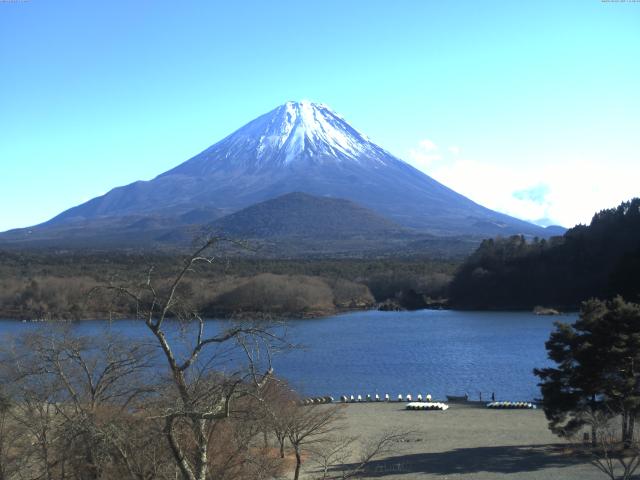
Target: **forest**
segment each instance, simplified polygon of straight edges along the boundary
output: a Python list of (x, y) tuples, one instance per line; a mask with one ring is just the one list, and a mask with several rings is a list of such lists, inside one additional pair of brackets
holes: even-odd
[(640, 279), (637, 273), (640, 269), (640, 198), (635, 198), (614, 208), (601, 211), (595, 214), (589, 226), (579, 225), (569, 230), (561, 237), (528, 240), (521, 236), (484, 240), (480, 246), (461, 266), (455, 275), (448, 289), (450, 304), (457, 308), (474, 309), (530, 309), (540, 305), (565, 310), (577, 310), (581, 302), (590, 298), (600, 298), (605, 299), (620, 295), (629, 301), (639, 301)]
[[(185, 280), (181, 288), (190, 292), (194, 307), (207, 316), (231, 316), (259, 314), (305, 317), (328, 315), (343, 311), (372, 308), (413, 309), (426, 307), (444, 297), (448, 285), (459, 262), (452, 260), (437, 260), (426, 258), (378, 259), (269, 259), (216, 256), (215, 260), (195, 277)], [(135, 285), (145, 283), (151, 267), (154, 278), (161, 282), (169, 280), (183, 257), (174, 253), (74, 252), (26, 251), (22, 252), (0, 252), (0, 318), (77, 320), (93, 318), (132, 317), (135, 313), (128, 304), (116, 304), (96, 293), (95, 288), (102, 285)]]

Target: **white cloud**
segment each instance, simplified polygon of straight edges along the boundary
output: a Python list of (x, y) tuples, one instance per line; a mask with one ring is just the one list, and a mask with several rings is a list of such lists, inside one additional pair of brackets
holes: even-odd
[(486, 207), (526, 220), (546, 224), (553, 223), (571, 227), (579, 223), (588, 224), (595, 213), (606, 208), (611, 208), (640, 194), (640, 161), (626, 161), (622, 164), (597, 158), (586, 161), (555, 159), (546, 159), (546, 163), (530, 159), (528, 164), (507, 164), (497, 161), (479, 161), (468, 158), (468, 150), (463, 158), (460, 154), (463, 150), (456, 144), (440, 150), (434, 140), (422, 139), (408, 154), (408, 162), (445, 185)]
[(514, 191), (512, 194), (513, 197), (520, 200), (530, 201), (540, 205), (545, 204), (547, 201), (546, 197), (549, 193), (549, 186), (543, 183), (522, 190)]
[(520, 218), (532, 221), (547, 218), (555, 223), (570, 227), (578, 223), (589, 223), (594, 213), (605, 208), (611, 208), (626, 200), (638, 195), (637, 179), (640, 178), (640, 165), (633, 171), (607, 168), (605, 164), (601, 165), (594, 162), (579, 162), (573, 161), (536, 168), (516, 168), (462, 159), (447, 162), (443, 162), (426, 171), (432, 177), (456, 191), (487, 207)]
[(455, 155), (459, 155), (461, 151), (461, 148), (458, 146), (451, 146), (448, 148), (449, 152), (450, 152)]
[(438, 147), (434, 142), (428, 139), (421, 140), (416, 148), (409, 150), (409, 155), (410, 163), (417, 168), (423, 171), (435, 162), (442, 160), (442, 154), (437, 153)]
[(419, 143), (421, 149), (428, 152), (429, 151), (437, 150), (438, 148), (436, 144), (431, 140), (427, 139), (422, 139)]

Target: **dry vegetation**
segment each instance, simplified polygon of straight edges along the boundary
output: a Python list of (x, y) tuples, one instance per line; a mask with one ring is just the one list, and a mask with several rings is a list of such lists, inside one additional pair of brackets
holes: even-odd
[[(455, 265), (447, 262), (391, 260), (281, 260), (235, 259), (214, 264), (195, 277), (184, 280), (181, 289), (188, 293), (193, 307), (210, 316), (259, 313), (283, 316), (307, 316), (326, 315), (346, 310), (372, 308), (385, 301), (406, 308), (422, 308), (430, 299), (443, 296)], [(98, 285), (118, 285), (144, 282), (149, 265), (154, 265), (154, 275), (160, 283), (169, 281), (176, 258), (170, 255), (97, 254), (65, 253), (56, 254), (14, 253), (0, 253), (0, 317), (24, 319), (68, 319), (105, 318), (111, 315), (124, 317), (136, 315), (130, 305), (97, 295), (87, 296)]]
[[(210, 265), (213, 260), (206, 251), (216, 243), (214, 238), (184, 261), (169, 281), (165, 275), (157, 279), (152, 268), (143, 283), (99, 286), (90, 293), (104, 301), (110, 296), (123, 308), (131, 310), (148, 331), (150, 338), (142, 343), (111, 335), (107, 329), (102, 336), (78, 336), (65, 326), (28, 332), (5, 341), (0, 352), (0, 480), (45, 479), (49, 480), (166, 479), (202, 480), (219, 479), (275, 479), (290, 474), (298, 480), (302, 465), (325, 445), (331, 444), (341, 418), (341, 407), (303, 406), (296, 394), (274, 376), (270, 354), (288, 345), (266, 324), (233, 321), (225, 328), (210, 331), (194, 306), (193, 287), (185, 281), (201, 265)], [(325, 301), (333, 298), (330, 288), (316, 279), (285, 278), (277, 290), (292, 289), (297, 295), (307, 291), (308, 301), (317, 302), (313, 292), (322, 290)], [(362, 462), (355, 465), (328, 465), (319, 478), (347, 478), (361, 469)], [(268, 289), (275, 280), (264, 274), (249, 288)], [(384, 450), (389, 437), (384, 435), (365, 463)], [(328, 476), (330, 469), (339, 476)]]
[(370, 307), (375, 303), (373, 297), (366, 286), (343, 280), (337, 281), (330, 285), (324, 278), (301, 275), (279, 275), (264, 273), (244, 280), (236, 287), (216, 297), (210, 307), (214, 311), (219, 308), (222, 312), (234, 311), (247, 312), (264, 312), (288, 315), (320, 315), (335, 312), (337, 308), (363, 308)]
[[(200, 476), (180, 473), (180, 462), (167, 439), (166, 416), (178, 411), (180, 401), (170, 380), (162, 376), (151, 374), (153, 353), (147, 350), (149, 346), (133, 345), (114, 337), (101, 339), (78, 337), (59, 331), (50, 335), (37, 334), (16, 339), (13, 345), (26, 355), (10, 349), (3, 351), (1, 377), (3, 385), (0, 404), (0, 480), (34, 479), (125, 479), (140, 480), (184, 478), (188, 479), (247, 480), (299, 478), (302, 465), (307, 467), (306, 478), (328, 479), (348, 478), (362, 471), (368, 463), (388, 452), (388, 448), (401, 434), (383, 434), (364, 444), (355, 437), (342, 436), (342, 406), (302, 406), (297, 395), (273, 376), (259, 388), (247, 381), (234, 387), (233, 400), (227, 415), (208, 422), (204, 437), (207, 454)], [(196, 465), (199, 447), (188, 420), (183, 418), (174, 427), (174, 434), (189, 465)], [(212, 375), (191, 384), (195, 392), (219, 392), (229, 388), (228, 379)], [(207, 405), (215, 405), (220, 399), (214, 395)], [(362, 451), (354, 458), (353, 451)]]
[[(175, 479), (180, 463), (168, 439), (166, 419), (185, 408), (172, 380), (153, 372), (158, 372), (157, 354), (146, 345), (132, 344), (121, 339), (76, 337), (64, 331), (46, 335), (36, 334), (15, 339), (11, 348), (2, 353), (2, 401), (0, 407), (0, 479), (78, 479)], [(271, 426), (276, 417), (265, 415), (269, 402), (261, 393), (261, 389), (247, 380), (239, 383), (211, 373), (189, 381), (192, 409), (207, 409), (219, 403), (223, 392), (229, 393), (233, 383), (233, 401), (228, 414), (208, 421), (204, 432), (207, 451), (206, 464), (199, 466), (207, 475), (183, 478), (249, 479), (272, 478), (285, 473), (291, 465), (288, 443), (284, 445), (285, 459), (278, 456)], [(189, 465), (196, 465), (199, 453), (198, 442), (188, 418), (178, 416), (174, 420), (172, 433)], [(287, 415), (303, 408), (295, 401), (288, 405)]]

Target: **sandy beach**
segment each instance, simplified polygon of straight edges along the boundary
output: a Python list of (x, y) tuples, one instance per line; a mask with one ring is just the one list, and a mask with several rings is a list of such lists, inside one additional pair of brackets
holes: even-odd
[(408, 479), (452, 479), (477, 480), (500, 479), (588, 480), (604, 478), (603, 474), (590, 464), (588, 459), (571, 454), (570, 445), (549, 432), (543, 410), (492, 410), (479, 405), (451, 404), (448, 411), (405, 411), (405, 403), (388, 403), (348, 404), (344, 406), (346, 428), (344, 434), (349, 436), (356, 435), (363, 439), (377, 438), (382, 432), (394, 429), (412, 432), (405, 442), (398, 443), (393, 453), (369, 465), (363, 478)]

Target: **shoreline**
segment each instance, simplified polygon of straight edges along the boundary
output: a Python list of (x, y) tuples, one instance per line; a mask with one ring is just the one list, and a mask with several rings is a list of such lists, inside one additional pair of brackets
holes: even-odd
[[(357, 307), (349, 308), (341, 308), (330, 311), (309, 311), (277, 313), (249, 311), (243, 312), (221, 312), (216, 315), (210, 313), (202, 317), (206, 320), (245, 320), (249, 319), (258, 320), (304, 320), (319, 319), (362, 312), (414, 312), (427, 310), (432, 311), (448, 311), (498, 313), (512, 312), (523, 313), (531, 313), (538, 316), (545, 317), (549, 316), (562, 317), (575, 314), (579, 311), (566, 310), (553, 314), (537, 314), (530, 309), (522, 308), (504, 309), (500, 308), (484, 309), (473, 309), (450, 307), (429, 307), (417, 309), (403, 309), (391, 310), (379, 308), (379, 304), (372, 308)], [(122, 314), (113, 315), (109, 318), (109, 312), (98, 312), (94, 315), (80, 318), (66, 318), (62, 316), (37, 317), (11, 316), (9, 312), (0, 312), (0, 321), (8, 320), (29, 323), (72, 323), (88, 321), (108, 321), (131, 320), (132, 317)]]

